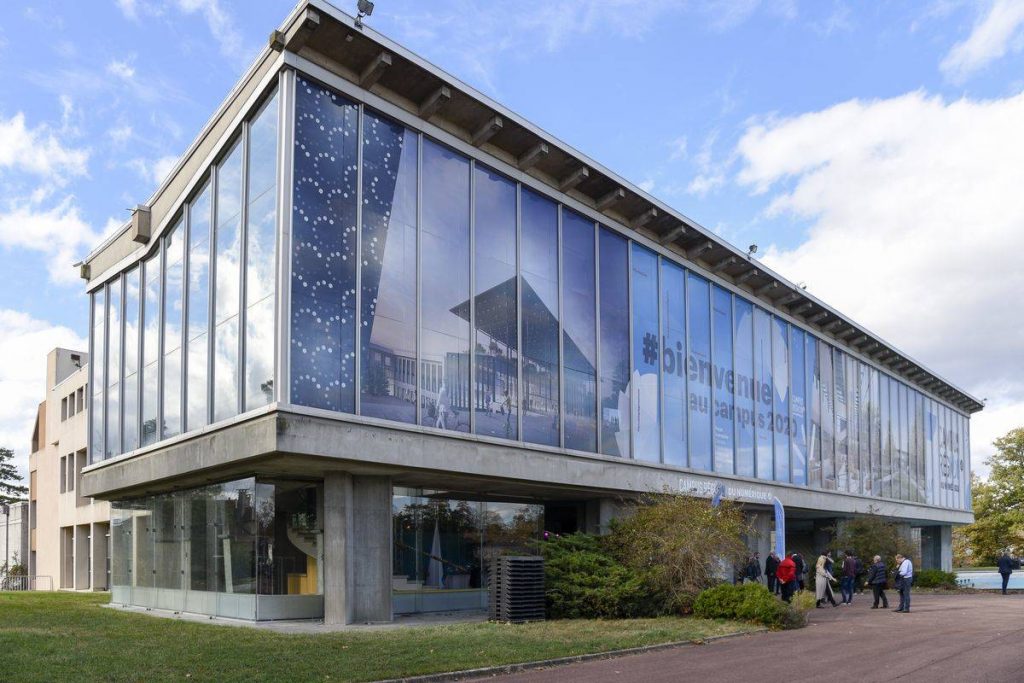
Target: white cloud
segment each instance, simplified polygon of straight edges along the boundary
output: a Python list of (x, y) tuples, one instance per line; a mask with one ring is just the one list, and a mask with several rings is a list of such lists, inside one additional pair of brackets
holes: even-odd
[(107, 131), (108, 136), (110, 137), (115, 146), (120, 146), (131, 140), (135, 132), (130, 124), (123, 124), (112, 128)]
[(986, 13), (978, 17), (970, 35), (964, 40), (954, 45), (942, 61), (940, 67), (944, 74), (955, 82), (962, 82), (972, 74), (1005, 55), (1008, 51), (1019, 52), (1024, 48), (1024, 37), (1021, 32), (1024, 27), (1024, 0), (994, 0)]
[(69, 176), (83, 176), (87, 174), (88, 150), (66, 146), (47, 125), (42, 125), (32, 128), (26, 126), (24, 115), (20, 112), (8, 119), (0, 118), (0, 171), (9, 170), (36, 175), (53, 184), (63, 185)]
[(140, 177), (156, 186), (163, 182), (173, 169), (179, 158), (174, 155), (169, 155), (153, 160), (149, 160), (141, 158), (134, 158), (126, 162), (127, 166), (136, 172)]
[(72, 265), (78, 260), (107, 233), (121, 224), (111, 219), (102, 231), (97, 232), (83, 219), (74, 198), (70, 195), (49, 208), (43, 208), (40, 203), (46, 196), (37, 196), (23, 200), (14, 199), (0, 211), (0, 246), (42, 252), (47, 258), (48, 271), (52, 281), (70, 285), (77, 281), (77, 273)]
[(106, 69), (107, 73), (124, 81), (129, 82), (133, 80), (136, 72), (134, 67), (126, 60), (119, 60), (115, 59), (108, 62)]
[(236, 22), (223, 7), (219, 0), (177, 0), (177, 7), (186, 14), (201, 13), (211, 33), (218, 44), (223, 55), (237, 59), (242, 59), (249, 56), (248, 50), (244, 49), (242, 36), (236, 27)]
[(126, 18), (134, 20), (138, 19), (138, 6), (136, 0), (116, 0), (117, 5)]
[(742, 167), (737, 180), (755, 193), (765, 193), (769, 215), (809, 221), (807, 241), (794, 248), (769, 247), (763, 260), (792, 280), (809, 282), (813, 292), (955, 383), (989, 401), (987, 409), (973, 420), (974, 467), (992, 452), (991, 439), (1011, 426), (1024, 424), (1024, 339), (1020, 299), (1024, 284), (1020, 256), (1024, 251), (1024, 194), (1020, 190), (1020, 168), (1024, 167), (1024, 94), (990, 101), (959, 100), (951, 102), (917, 92), (890, 99), (864, 102), (854, 100), (792, 118), (750, 124), (737, 148)]
[(5, 331), (0, 337), (0, 444), (15, 450), (15, 462), (23, 474), (27, 474), (28, 455), (31, 449), (31, 437), (38, 404), (45, 398), (46, 354), (53, 348), (59, 346), (80, 350), (87, 349), (87, 341), (69, 328), (34, 318), (26, 313), (9, 309), (0, 309), (0, 327)]
[(688, 141), (687, 136), (683, 135), (671, 141), (669, 145), (671, 151), (670, 156), (670, 161), (684, 160), (687, 158), (688, 150)]

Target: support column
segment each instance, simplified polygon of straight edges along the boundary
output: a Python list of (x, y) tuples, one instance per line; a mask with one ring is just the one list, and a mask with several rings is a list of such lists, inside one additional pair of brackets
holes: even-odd
[(938, 527), (939, 554), (940, 558), (940, 568), (944, 571), (951, 572), (953, 568), (953, 540), (952, 536), (953, 530), (951, 525), (943, 525)]
[(91, 526), (91, 558), (92, 590), (109, 590), (107, 574), (108, 540), (109, 524), (96, 523)]
[(352, 478), (349, 474), (340, 472), (327, 472), (324, 478), (324, 499), (323, 510), (324, 544), (323, 558), (324, 566), (324, 583), (323, 587), (324, 601), (324, 624), (345, 624), (351, 622), (350, 583), (350, 574), (347, 567), (349, 560), (348, 544), (351, 537), (351, 510), (353, 494)]
[(391, 477), (382, 476), (353, 476), (352, 481), (353, 498), (350, 552), (354, 591), (352, 595), (352, 621), (360, 623), (367, 622), (388, 622), (392, 620), (392, 519), (391, 515), (392, 487)]
[(74, 562), (73, 567), (74, 575), (73, 586), (75, 590), (91, 590), (90, 563), (90, 524), (72, 526), (74, 538)]

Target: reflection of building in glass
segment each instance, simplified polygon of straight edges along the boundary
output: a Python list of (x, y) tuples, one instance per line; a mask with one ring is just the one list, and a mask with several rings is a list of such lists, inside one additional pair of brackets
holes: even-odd
[[(119, 601), (260, 618), (325, 615), (329, 621), (388, 620), (397, 611), (480, 607), (488, 553), (527, 548), (540, 531), (598, 530), (609, 523), (620, 497), (666, 488), (701, 495), (728, 480), (768, 539), (768, 500), (777, 496), (787, 509), (786, 541), (813, 551), (830, 525), (874, 505), (879, 513), (921, 530), (924, 566), (948, 566), (951, 525), (970, 522), (968, 420), (980, 402), (699, 226), (406, 51), (351, 28), (351, 19), (319, 3), (301, 3), (250, 74), (198, 140), (171, 182), (85, 262), (91, 301), (91, 461), (82, 484), (152, 533), (173, 517), (160, 543), (173, 567), (174, 548), (204, 547), (217, 580), (200, 589), (170, 573), (161, 587), (114, 582)], [(148, 536), (133, 536), (122, 547), (152, 563)]]

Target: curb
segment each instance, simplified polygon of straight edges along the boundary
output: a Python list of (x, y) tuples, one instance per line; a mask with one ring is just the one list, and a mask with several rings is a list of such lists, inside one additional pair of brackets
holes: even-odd
[(759, 628), (754, 630), (716, 636), (695, 640), (677, 641), (623, 649), (543, 660), (492, 666), (473, 669), (382, 680), (376, 683), (437, 683), (464, 680), (469, 678), (490, 677), (591, 661), (617, 658), (627, 656), (648, 653), (694, 645), (702, 645), (715, 641), (768, 632), (768, 628)]

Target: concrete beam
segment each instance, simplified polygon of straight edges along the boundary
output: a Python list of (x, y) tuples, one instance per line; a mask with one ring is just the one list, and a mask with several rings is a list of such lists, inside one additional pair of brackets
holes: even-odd
[(447, 86), (441, 86), (430, 94), (420, 105), (418, 115), (424, 119), (429, 119), (443, 107), (449, 103), (451, 98), (451, 89)]
[(839, 339), (845, 339), (857, 333), (857, 327), (850, 327), (835, 335)]
[(785, 306), (799, 299), (803, 296), (800, 292), (791, 292), (777, 299), (774, 303), (778, 306)]
[(544, 142), (540, 142), (523, 153), (517, 160), (517, 164), (520, 170), (527, 170), (532, 167), (542, 159), (546, 157), (549, 153), (548, 145)]
[(589, 168), (585, 166), (580, 166), (560, 181), (559, 187), (562, 192), (566, 192), (578, 186), (580, 183), (589, 178), (590, 172)]
[(503, 126), (503, 117), (495, 115), (489, 119), (472, 134), (471, 142), (475, 147), (479, 147), (491, 139), (494, 135), (502, 130)]
[(739, 259), (735, 255), (731, 255), (721, 260), (715, 264), (711, 268), (711, 273), (718, 273), (732, 265), (736, 263)]
[(625, 198), (625, 191), (623, 188), (617, 187), (599, 198), (596, 203), (596, 208), (598, 211), (603, 212)]
[(748, 280), (761, 274), (757, 268), (752, 268), (749, 270), (745, 271), (737, 276), (734, 280), (734, 283), (738, 285), (742, 284)]
[(880, 343), (876, 341), (873, 341), (863, 347), (859, 350), (863, 353), (868, 353), (879, 347)]
[(822, 327), (823, 331), (830, 332), (837, 329), (846, 323), (840, 319), (832, 321)]
[(151, 236), (151, 207), (139, 204), (132, 212), (129, 234), (132, 241), (142, 244), (148, 243)]
[(794, 315), (800, 315), (814, 306), (814, 302), (810, 301), (806, 301), (795, 308), (790, 312)]
[(319, 27), (321, 19), (320, 15), (315, 9), (307, 7), (296, 21), (284, 32), (274, 30), (269, 36), (268, 43), (271, 48), (276, 51), (288, 50), (292, 52), (297, 52), (305, 46), (314, 31)]
[(714, 248), (714, 242), (710, 241), (704, 241), (693, 247), (686, 250), (686, 257), (691, 261)]
[(378, 81), (388, 67), (392, 65), (393, 58), (389, 52), (382, 51), (362, 70), (360, 77), (360, 86), (366, 89), (370, 89)]
[(659, 217), (660, 214), (657, 208), (652, 207), (633, 219), (631, 226), (635, 231), (653, 220)]
[(849, 342), (850, 346), (858, 346), (868, 339), (867, 335), (862, 334), (857, 337), (853, 339)]
[(687, 228), (684, 224), (680, 224), (673, 227), (663, 234), (658, 240), (660, 245), (664, 246), (670, 244), (680, 237), (686, 234)]
[(821, 311), (807, 319), (807, 322), (812, 323), (816, 323), (824, 319), (831, 314), (827, 311)]
[(776, 289), (780, 287), (779, 283), (774, 280), (766, 284), (755, 290), (755, 294), (758, 296), (763, 296)]

